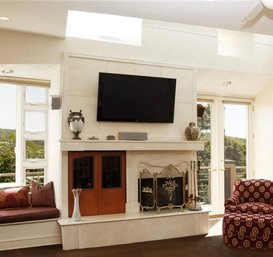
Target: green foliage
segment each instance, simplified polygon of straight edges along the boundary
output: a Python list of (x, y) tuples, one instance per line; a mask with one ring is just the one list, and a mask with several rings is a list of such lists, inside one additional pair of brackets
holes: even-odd
[(232, 160), (236, 162), (236, 166), (246, 166), (246, 139), (239, 138), (233, 137), (225, 136), (225, 159), (228, 160)]
[[(198, 153), (198, 158), (201, 162), (201, 166), (210, 166), (211, 154), (211, 132), (210, 128), (211, 120), (211, 110), (210, 105), (209, 103), (206, 107), (204, 114), (202, 118), (198, 120), (198, 125), (201, 130), (201, 135), (200, 140), (204, 141), (205, 143), (205, 147), (204, 151)], [(224, 143), (225, 148), (224, 150), (226, 160), (232, 160), (236, 162), (236, 166), (246, 166), (246, 139), (234, 137), (225, 136), (224, 140), (225, 144)]]
[(206, 131), (211, 129), (211, 105), (209, 104), (202, 104), (206, 107), (202, 118), (198, 118), (198, 126), (201, 130), (202, 131)]
[(201, 140), (205, 142), (204, 151), (202, 151), (198, 152), (198, 159), (201, 163), (201, 166), (210, 166), (211, 154), (211, 146), (210, 133), (203, 133), (202, 131), (200, 139)]
[(0, 173), (5, 173), (14, 172), (15, 168), (15, 143), (16, 145), (15, 136), (15, 131), (11, 132), (9, 131), (4, 131), (4, 132), (0, 137), (1, 138), (0, 145)]
[(209, 104), (202, 104), (206, 107), (202, 118), (198, 118), (198, 122), (197, 124), (201, 131), (201, 133), (200, 140), (205, 142), (205, 144), (204, 151), (202, 151), (198, 152), (198, 159), (201, 163), (201, 166), (210, 166), (211, 154), (211, 131), (210, 133), (211, 125), (211, 105)]
[[(1, 183), (15, 182), (16, 162), (16, 156), (15, 152), (16, 142), (16, 131), (7, 129), (0, 129), (0, 175), (1, 173), (0, 182)], [(28, 140), (30, 141), (26, 141), (26, 157), (29, 159), (44, 159), (44, 141), (40, 140), (32, 140), (34, 141)], [(2, 176), (6, 173), (13, 173), (13, 176), (7, 174), (7, 176)]]
[[(198, 119), (198, 125), (201, 130), (201, 135), (200, 140), (205, 142), (204, 151), (198, 151), (198, 159), (201, 163), (201, 167), (203, 167), (199, 174), (198, 181), (198, 193), (205, 202), (209, 203), (209, 177), (211, 162), (211, 104), (204, 104), (206, 107), (203, 117)], [(246, 166), (246, 139), (240, 138), (235, 137), (225, 136), (224, 141), (224, 148), (225, 146), (224, 152), (226, 161), (230, 160), (235, 161), (235, 166)], [(237, 169), (237, 175), (236, 173), (237, 178), (245, 178), (246, 174), (246, 168)]]
[(29, 159), (44, 159), (44, 141), (40, 140), (30, 141), (26, 141), (26, 158)]
[[(15, 165), (16, 157), (15, 152), (16, 138), (15, 131), (13, 130), (5, 130), (1, 129), (0, 132), (0, 174), (7, 173), (15, 173)], [(12, 177), (8, 176), (6, 177), (0, 177), (0, 183), (3, 182), (14, 182), (16, 177)]]

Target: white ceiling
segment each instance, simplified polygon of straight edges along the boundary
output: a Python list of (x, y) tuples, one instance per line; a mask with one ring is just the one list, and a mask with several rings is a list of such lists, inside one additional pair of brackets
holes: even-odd
[[(121, 1), (106, 1), (102, 0), (98, 1), (87, 0), (81, 1), (72, 1), (68, 0), (52, 1), (47, 0), (19, 1), (10, 0), (8, 1), (0, 1), (0, 16), (6, 16), (11, 19), (8, 21), (0, 21), (0, 29), (12, 30), (61, 37), (65, 37), (67, 10), (74, 10), (95, 12), (120, 15), (155, 20), (226, 29), (264, 34), (273, 35), (273, 10), (263, 10), (252, 22), (245, 24), (242, 20), (259, 2), (259, 0), (222, 0), (208, 1), (204, 0), (148, 1), (125, 0)], [(271, 76), (251, 75), (239, 73), (223, 71), (219, 71), (214, 75), (215, 71), (202, 69), (198, 73), (198, 80), (202, 80), (203, 84), (198, 87), (199, 92), (208, 92), (225, 95), (254, 96), (273, 78), (272, 73)], [(220, 86), (228, 78), (233, 81), (233, 87), (225, 88)]]
[(203, 0), (149, 1), (139, 1), (133, 0), (113, 1), (94, 1), (90, 0), (78, 1), (63, 0), (57, 1), (42, 0), (24, 1), (18, 1), (11, 0), (7, 1), (0, 1), (0, 16), (8, 16), (12, 20), (5, 22), (0, 20), (0, 28), (50, 35), (60, 37), (64, 37), (65, 33), (67, 10), (76, 10), (115, 14), (126, 16), (188, 24), (227, 29), (245, 31), (264, 34), (273, 35), (273, 10), (265, 10), (257, 16), (254, 24), (249, 24), (243, 28), (245, 24), (242, 20), (259, 2), (259, 0), (219, 0), (209, 1)]

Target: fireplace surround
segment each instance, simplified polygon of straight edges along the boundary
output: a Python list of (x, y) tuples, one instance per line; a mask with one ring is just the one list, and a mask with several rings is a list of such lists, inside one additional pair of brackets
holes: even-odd
[[(97, 141), (87, 140), (76, 141), (70, 140), (63, 140), (61, 144), (63, 158), (63, 166), (67, 168), (67, 172), (64, 172), (63, 177), (68, 177), (68, 156), (70, 151), (99, 151), (122, 151), (126, 153), (126, 195), (125, 212), (116, 214), (102, 215), (83, 216), (81, 221), (75, 222), (70, 218), (68, 218), (68, 190), (67, 185), (64, 184), (63, 192), (67, 192), (63, 198), (63, 207), (62, 218), (58, 221), (61, 226), (62, 232), (63, 249), (71, 249), (102, 246), (164, 239), (171, 238), (204, 234), (208, 233), (208, 211), (204, 210), (195, 212), (186, 210), (180, 211), (186, 198), (183, 198), (179, 205), (179, 209), (173, 208), (176, 204), (173, 200), (167, 202), (163, 202), (163, 208), (159, 211), (146, 211), (140, 212), (139, 197), (139, 190), (138, 192), (140, 172), (146, 169), (152, 174), (156, 174), (154, 178), (163, 179), (160, 184), (162, 188), (166, 188), (166, 192), (169, 185), (174, 184), (178, 184), (179, 180), (175, 181), (166, 179), (168, 170), (177, 174), (182, 173), (182, 177), (185, 182), (185, 190), (188, 183), (188, 190), (192, 189), (191, 182), (192, 178), (189, 175), (187, 183), (185, 175), (190, 161), (196, 159), (196, 151), (203, 150), (204, 144), (198, 141), (194, 142), (184, 141), (147, 141), (137, 142), (118, 140), (111, 141), (95, 140)], [(161, 224), (159, 232), (158, 222)]]
[[(149, 140), (145, 141), (136, 141), (114, 140), (109, 141), (105, 140), (63, 140), (61, 143), (61, 148), (63, 156), (63, 166), (67, 168), (66, 173), (63, 174), (64, 178), (68, 178), (68, 157), (69, 153), (74, 151), (84, 153), (88, 151), (98, 152), (112, 152), (112, 153), (120, 151), (125, 152), (125, 176), (126, 194), (125, 213), (138, 213), (140, 209), (138, 188), (139, 172), (146, 169), (153, 174), (160, 174), (164, 167), (171, 167), (170, 164), (180, 172), (186, 174), (186, 171), (190, 169), (189, 165), (190, 161), (196, 159), (196, 152), (204, 149), (204, 143), (199, 141), (153, 141)], [(68, 216), (68, 190), (67, 184), (64, 184), (63, 192), (64, 192), (62, 213), (64, 218)], [(192, 183), (193, 179), (189, 173), (188, 180), (188, 189), (190, 194), (193, 188)]]

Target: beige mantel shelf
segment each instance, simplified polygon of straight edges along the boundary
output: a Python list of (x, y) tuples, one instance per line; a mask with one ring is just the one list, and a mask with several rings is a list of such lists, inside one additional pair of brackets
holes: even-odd
[(200, 151), (204, 150), (204, 142), (200, 141), (149, 141), (151, 140), (143, 141), (138, 141), (116, 140), (61, 140), (61, 150), (64, 151)]

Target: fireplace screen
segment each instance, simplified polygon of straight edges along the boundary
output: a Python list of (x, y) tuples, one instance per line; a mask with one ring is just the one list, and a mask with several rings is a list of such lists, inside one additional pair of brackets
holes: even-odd
[(185, 190), (186, 176), (184, 172), (180, 172), (177, 168), (172, 165), (168, 165), (170, 166), (165, 167), (158, 173), (152, 173), (146, 168), (140, 173), (139, 180), (139, 197), (140, 209), (141, 211), (148, 210), (155, 210), (168, 209), (179, 208), (183, 209), (186, 201), (185, 196)]
[(155, 187), (154, 182), (155, 184), (154, 175), (149, 172), (149, 170), (145, 169), (141, 172), (140, 171), (139, 185), (138, 189), (139, 191), (139, 195), (140, 207), (141, 211), (155, 209), (155, 203), (156, 205), (155, 196)]

